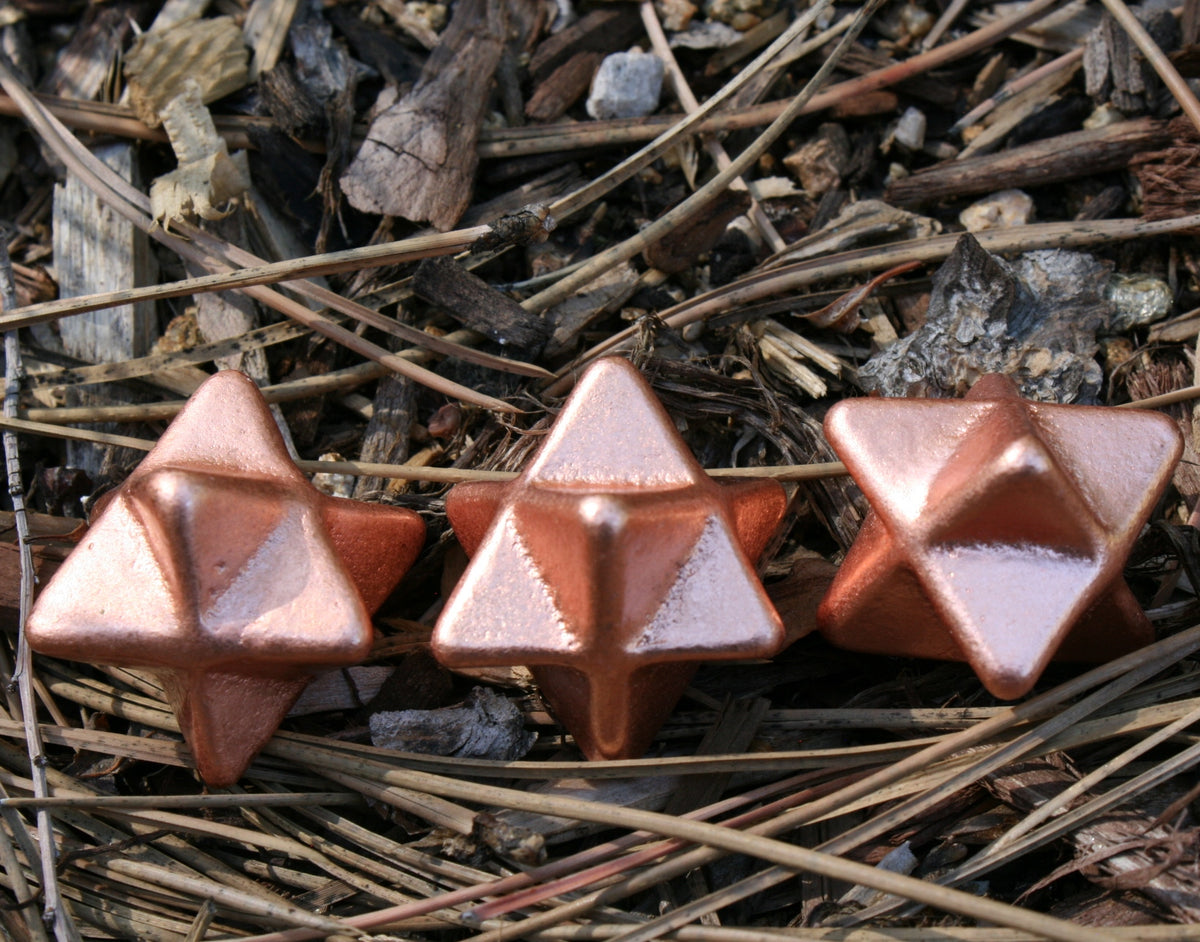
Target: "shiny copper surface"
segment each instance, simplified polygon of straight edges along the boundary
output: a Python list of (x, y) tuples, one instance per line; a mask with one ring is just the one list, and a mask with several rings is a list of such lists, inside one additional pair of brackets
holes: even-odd
[(641, 756), (702, 661), (771, 655), (781, 645), (784, 631), (752, 567), (786, 508), (782, 487), (772, 480), (753, 480), (720, 487), (703, 472), (641, 376), (627, 361), (611, 358), (598, 361), (584, 374), (531, 465), (515, 482), (459, 484), (447, 497), (447, 511), (461, 544), (474, 557), (446, 605), (432, 638), (435, 655), (448, 667), (528, 665), (560, 720), (591, 759)]
[(241, 373), (225, 370), (203, 383), (140, 466), (112, 496), (88, 533), (40, 595), (28, 621), (28, 637), (35, 651), (84, 662), (153, 668), (161, 680), (204, 780), (213, 786), (231, 785), (270, 737), (315, 670), (361, 661), (373, 637), (368, 613), (381, 603), (418, 554), (424, 539), (423, 521), (411, 511), (330, 498), (315, 490), (291, 461), (269, 410), (253, 383)]
[(1183, 445), (1173, 421), (1156, 413), (1081, 406), (1048, 405), (1021, 400), (1009, 378), (993, 374), (982, 377), (963, 400), (860, 399), (843, 401), (828, 412), (825, 433), (874, 508), (818, 611), (822, 633), (839, 646), (876, 653), (968, 661), (992, 694), (1011, 699), (1027, 693), (1053, 655), (1065, 660), (1104, 661), (1153, 641), (1152, 628), (1123, 581), (1121, 570), (1135, 539), (1169, 479)]

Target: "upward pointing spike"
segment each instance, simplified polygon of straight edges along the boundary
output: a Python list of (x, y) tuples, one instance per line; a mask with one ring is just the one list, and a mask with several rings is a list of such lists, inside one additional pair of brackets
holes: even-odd
[[(562, 485), (586, 480), (589, 486), (635, 486), (641, 488), (673, 488), (695, 483), (706, 477), (680, 438), (675, 426), (640, 374), (627, 360), (613, 357), (600, 360), (585, 373), (557, 420), (554, 428), (527, 474), (531, 483)], [(595, 448), (596, 442), (604, 442), (605, 448)]]

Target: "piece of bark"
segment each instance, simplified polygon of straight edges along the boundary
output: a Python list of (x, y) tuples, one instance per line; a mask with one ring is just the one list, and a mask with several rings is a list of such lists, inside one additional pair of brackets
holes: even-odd
[[(1042, 883), (1076, 870), (1089, 880), (1110, 888), (1135, 889), (1168, 909), (1177, 921), (1192, 924), (1200, 922), (1200, 879), (1194, 863), (1195, 830), (1179, 830), (1155, 822), (1155, 815), (1166, 805), (1151, 794), (1143, 795), (1134, 806), (1127, 804), (1081, 826), (1066, 836), (1075, 850), (1076, 860)], [(1035, 810), (1075, 783), (1079, 776), (1063, 759), (1054, 756), (1010, 765), (986, 777), (983, 784), (999, 799), (1023, 811)], [(1097, 796), (1087, 792), (1067, 807), (1071, 808)]]
[(525, 35), (537, 14), (536, 4), (529, 0), (490, 3), (485, 0), (461, 0), (426, 65), (415, 88), (373, 120), (365, 141), (340, 181), (347, 199), (360, 211), (403, 217), (415, 222), (428, 222), (443, 232), (453, 227), (469, 204), (478, 158), (475, 145), (489, 96), (491, 82), (505, 44), (513, 34)]
[(434, 755), (509, 761), (522, 759), (536, 742), (537, 732), (525, 728), (524, 715), (511, 701), (489, 688), (475, 687), (461, 705), (427, 710), (384, 711), (372, 714), (369, 719), (372, 744), (377, 748)]
[(782, 580), (766, 586), (767, 592), (780, 617), (785, 629), (786, 646), (817, 629), (817, 610), (821, 601), (832, 582), (838, 568), (816, 552), (799, 557), (788, 576)]
[(575, 343), (579, 333), (595, 320), (620, 307), (634, 294), (639, 282), (638, 273), (628, 261), (611, 268), (565, 300), (546, 311), (545, 317), (553, 332), (545, 350), (546, 357), (553, 358), (565, 352)]
[(345, 38), (355, 57), (379, 72), (387, 83), (394, 86), (400, 86), (415, 82), (421, 75), (421, 63), (408, 49), (385, 32), (365, 22), (347, 7), (334, 5), (324, 11), (329, 20)]
[[(410, 379), (390, 373), (379, 381), (373, 403), (373, 410), (362, 439), (359, 461), (371, 463), (403, 463), (409, 456), (410, 435), (414, 417), (414, 385)], [(376, 497), (389, 486), (389, 479), (372, 476), (359, 476), (352, 495), (361, 501), (371, 496)]]
[(526, 311), (514, 300), (463, 268), (448, 255), (422, 260), (413, 279), (413, 290), (418, 296), (444, 310), (461, 324), (515, 350), (523, 357), (535, 355), (545, 343), (548, 332), (545, 322), (539, 317)]
[(441, 666), (427, 649), (418, 649), (405, 655), (393, 672), (355, 718), (355, 722), (366, 723), (369, 716), (375, 712), (410, 710), (429, 710), (449, 705), (455, 699), (452, 673)]
[[(681, 779), (677, 776), (644, 776), (633, 779), (601, 779), (565, 778), (534, 784), (528, 789), (531, 793), (582, 799), (623, 807), (660, 811), (680, 785)], [(497, 812), (495, 817), (506, 825), (531, 831), (541, 835), (547, 845), (559, 844), (605, 830), (604, 825), (532, 812), (511, 810)]]
[(1016, 188), (1044, 185), (1125, 168), (1137, 154), (1166, 145), (1172, 139), (1167, 123), (1149, 118), (1141, 118), (1096, 129), (1073, 132), (989, 155), (959, 160), (946, 161), (918, 171), (891, 184), (885, 197), (888, 202), (911, 206), (949, 198)]
[(83, 16), (83, 21), (57, 59), (53, 68), (38, 87), (43, 94), (83, 100), (93, 100), (107, 84), (113, 65), (131, 30), (136, 17), (139, 4), (131, 2), (119, 2), (114, 4), (89, 4)]
[(525, 116), (533, 121), (550, 122), (560, 117), (586, 93), (598, 68), (604, 57), (603, 52), (585, 50), (575, 54), (536, 85), (524, 109)]
[[(51, 577), (86, 531), (86, 526), (81, 520), (33, 512), (27, 512), (34, 572), (39, 583), (43, 585)], [(14, 513), (0, 510), (0, 626), (16, 631), (19, 616), (21, 576), (21, 562)]]
[(338, 670), (330, 670), (316, 675), (289, 710), (287, 716), (292, 717), (338, 710), (357, 710), (376, 695), (393, 672), (393, 668), (385, 666), (357, 666)]
[(734, 219), (745, 214), (752, 204), (749, 191), (729, 188), (706, 205), (702, 211), (686, 219), (663, 238), (649, 245), (642, 253), (647, 265), (669, 274), (677, 273), (693, 266), (698, 258), (711, 250)]
[(590, 12), (563, 29), (551, 35), (538, 45), (529, 62), (529, 73), (535, 85), (540, 84), (570, 59), (580, 53), (595, 52), (606, 54), (624, 49), (637, 38), (641, 31), (640, 19), (629, 9), (605, 6)]
[(300, 80), (292, 63), (286, 59), (259, 77), (258, 90), (263, 103), (282, 130), (292, 137), (299, 139), (320, 137), (324, 135), (327, 124), (325, 108)]
[[(1083, 63), (1086, 91), (1098, 104), (1108, 100), (1124, 114), (1136, 114), (1152, 110), (1161, 84), (1156, 73), (1124, 29), (1106, 11), (1098, 27), (1088, 35), (1084, 50)], [(1179, 44), (1180, 30), (1170, 10), (1165, 8), (1147, 9), (1148, 5), (1131, 11), (1146, 29), (1157, 46), (1165, 53), (1173, 51)]]

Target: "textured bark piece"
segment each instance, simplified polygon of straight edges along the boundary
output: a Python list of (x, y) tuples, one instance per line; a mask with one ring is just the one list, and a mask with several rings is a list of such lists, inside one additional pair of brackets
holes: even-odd
[[(1085, 45), (1083, 63), (1086, 80), (1086, 91), (1098, 103), (1108, 100), (1125, 114), (1135, 114), (1152, 109), (1161, 84), (1152, 66), (1148, 63), (1126, 31), (1120, 27), (1109, 13), (1105, 13), (1098, 27), (1089, 34)], [(1180, 30), (1175, 18), (1167, 8), (1147, 9), (1140, 5), (1133, 12), (1160, 49), (1167, 54), (1179, 46)]]
[(587, 92), (593, 77), (604, 57), (603, 53), (596, 51), (583, 51), (575, 54), (552, 72), (536, 86), (524, 110), (525, 116), (534, 121), (549, 122), (561, 116)]
[[(1200, 882), (1195, 865), (1194, 831), (1176, 830), (1169, 824), (1157, 824), (1153, 818), (1168, 803), (1153, 792), (1140, 798), (1135, 807), (1123, 806), (1079, 827), (1066, 836), (1075, 851), (1075, 861), (1056, 872), (1047, 881), (1072, 870), (1109, 889), (1138, 890), (1169, 910), (1178, 922), (1200, 923)], [(984, 784), (998, 799), (1025, 812), (1038, 808), (1077, 782), (1079, 774), (1058, 756), (1010, 765), (985, 778)], [(1085, 792), (1067, 807), (1072, 808), (1096, 796)]]
[(418, 296), (443, 309), (462, 325), (479, 332), (499, 343), (513, 347), (523, 358), (540, 350), (548, 335), (547, 326), (541, 318), (526, 311), (519, 303), (464, 269), (459, 263), (447, 256), (425, 259), (418, 268), (413, 281), (413, 290)]
[[(389, 374), (379, 381), (373, 404), (373, 411), (364, 433), (359, 456), (359, 461), (371, 463), (403, 463), (409, 456), (409, 438), (413, 420), (414, 400), (413, 383), (406, 378)], [(384, 490), (389, 483), (388, 479), (371, 476), (362, 476), (357, 479), (353, 494), (356, 499), (363, 500)]]
[(618, 7), (606, 7), (592, 11), (565, 28), (553, 34), (539, 44), (530, 60), (529, 71), (535, 83), (542, 83), (553, 72), (574, 56), (582, 52), (597, 52), (605, 54), (626, 48), (641, 33), (641, 26), (637, 16), (629, 10)]
[(478, 159), (475, 146), (494, 74), (509, 35), (526, 33), (537, 12), (531, 0), (489, 3), (484, 0), (462, 0), (429, 59), (415, 88), (375, 119), (355, 159), (340, 179), (350, 204), (362, 211), (403, 217), (416, 222), (428, 222), (443, 232), (453, 227), (469, 204)]
[(1116, 309), (1103, 293), (1108, 280), (1108, 268), (1092, 256), (1060, 250), (1029, 251), (1010, 263), (986, 252), (972, 235), (963, 235), (934, 277), (924, 325), (871, 358), (859, 371), (863, 389), (889, 397), (912, 396), (944, 397), (963, 394), (981, 373), (995, 372), (1009, 375), (1019, 384), (1023, 396), (1041, 401), (1094, 403), (1102, 385), (1103, 373), (1095, 358), (1098, 333), (1109, 327)]
[(1010, 188), (1045, 185), (1127, 167), (1134, 156), (1144, 151), (1166, 145), (1172, 139), (1166, 122), (1147, 117), (1095, 129), (1073, 132), (985, 156), (943, 162), (916, 172), (892, 184), (887, 191), (886, 201), (902, 205), (916, 205), (953, 197), (984, 193)]
[(130, 2), (119, 2), (111, 5), (89, 5), (83, 16), (83, 21), (68, 44), (58, 57), (54, 67), (40, 84), (39, 90), (44, 94), (91, 101), (106, 85), (114, 61), (125, 42), (136, 18), (139, 4)]

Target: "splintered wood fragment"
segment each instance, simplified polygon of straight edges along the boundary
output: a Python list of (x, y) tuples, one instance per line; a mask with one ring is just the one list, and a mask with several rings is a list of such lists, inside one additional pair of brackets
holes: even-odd
[(517, 302), (467, 271), (452, 258), (444, 256), (422, 260), (413, 279), (413, 290), (416, 295), (443, 309), (462, 325), (483, 334), (496, 342), (510, 346), (524, 356), (541, 349), (549, 335), (546, 323), (538, 316), (527, 311)]
[(39, 91), (44, 94), (85, 101), (95, 98), (109, 81), (114, 62), (125, 42), (135, 18), (136, 3), (122, 1), (112, 4), (90, 4), (83, 13), (82, 20), (68, 44), (60, 51), (53, 68), (40, 84)]
[(241, 30), (231, 17), (224, 16), (181, 23), (161, 31), (149, 31), (138, 37), (126, 57), (125, 70), (133, 106), (140, 120), (152, 128), (160, 126), (162, 108), (180, 92), (183, 79), (191, 78), (200, 85), (201, 99), (206, 105), (243, 87), (249, 82), (248, 53)]
[(808, 339), (773, 320), (768, 319), (763, 324), (763, 328), (775, 340), (793, 351), (797, 357), (809, 360), (835, 376), (840, 376), (847, 364)]
[(525, 35), (537, 14), (533, 0), (512, 0), (490, 3), (485, 0), (464, 0), (457, 5), (452, 19), (433, 51), (415, 87), (376, 117), (353, 162), (341, 177), (342, 188), (350, 203), (360, 211), (404, 217), (415, 222), (428, 222), (443, 232), (453, 227), (469, 204), (477, 162), (476, 142), (501, 52), (511, 35)]
[(274, 68), (280, 57), (289, 29), (299, 7), (299, 0), (254, 0), (247, 15), (243, 29), (246, 40), (253, 50), (253, 56), (250, 68), (250, 81), (256, 80), (261, 74)]
[[(373, 411), (363, 435), (359, 460), (365, 463), (381, 463), (404, 464), (409, 456), (409, 442), (415, 407), (414, 384), (405, 377), (389, 375), (379, 380), (373, 404)], [(380, 476), (362, 475), (356, 482), (352, 496), (359, 499), (377, 496), (388, 487), (388, 479)]]
[(605, 56), (602, 52), (585, 50), (575, 54), (553, 71), (535, 87), (524, 109), (525, 116), (531, 120), (541, 122), (553, 121), (561, 116), (587, 92), (593, 77)]
[(1074, 132), (1006, 150), (996, 154), (940, 163), (892, 183), (886, 194), (886, 201), (903, 205), (915, 205), (953, 197), (1055, 183), (1127, 167), (1134, 156), (1146, 150), (1164, 146), (1172, 139), (1166, 122), (1150, 118), (1140, 118), (1097, 129)]
[(607, 313), (616, 310), (628, 300), (637, 289), (639, 282), (638, 272), (628, 261), (614, 266), (575, 294), (546, 311), (545, 317), (553, 332), (545, 352), (547, 358), (553, 358), (566, 351), (574, 344), (579, 333), (595, 320)]
[(767, 366), (807, 394), (816, 399), (824, 397), (828, 390), (826, 383), (814, 372), (797, 360), (791, 348), (770, 335), (764, 334), (759, 343), (763, 359)]
[[(75, 175), (69, 173), (63, 183), (54, 187), (52, 238), (55, 265), (61, 297), (120, 290), (154, 282), (156, 273), (146, 236), (104, 203)], [(142, 302), (66, 318), (60, 323), (60, 334), (65, 352), (88, 363), (118, 362), (149, 353), (156, 324), (153, 303)], [(117, 143), (96, 149), (96, 155), (127, 181), (135, 183), (132, 146)], [(68, 443), (68, 463), (97, 475), (102, 471), (103, 452), (91, 444)], [(72, 392), (68, 405), (93, 405), (113, 402), (113, 390)]]
[(529, 62), (529, 72), (535, 84), (540, 84), (570, 59), (581, 52), (597, 52), (606, 54), (624, 49), (639, 36), (640, 28), (637, 16), (621, 6), (606, 6), (590, 12), (563, 29), (551, 35), (538, 45)]

